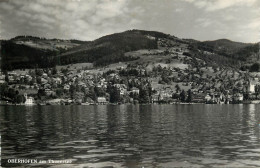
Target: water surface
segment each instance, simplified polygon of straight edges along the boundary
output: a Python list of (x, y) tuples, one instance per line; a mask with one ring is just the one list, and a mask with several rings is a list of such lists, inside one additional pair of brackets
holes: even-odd
[(125, 105), (115, 106), (111, 105), (91, 106), (0, 106), (0, 113), (2, 148), (2, 166), (19, 166), (19, 164), (7, 164), (7, 159), (20, 158), (44, 160), (52, 159), (57, 160), (70, 159), (73, 164), (30, 164), (25, 166), (36, 167), (130, 167), (136, 168), (145, 167), (196, 167), (200, 168), (207, 167), (260, 167), (260, 140), (259, 136), (260, 110), (260, 105), (250, 104), (252, 105)]

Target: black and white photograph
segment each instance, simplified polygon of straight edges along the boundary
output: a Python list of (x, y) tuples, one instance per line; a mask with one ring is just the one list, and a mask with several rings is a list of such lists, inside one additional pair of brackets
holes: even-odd
[(260, 0), (255, 0), (0, 0), (0, 168), (151, 168), (260, 168)]

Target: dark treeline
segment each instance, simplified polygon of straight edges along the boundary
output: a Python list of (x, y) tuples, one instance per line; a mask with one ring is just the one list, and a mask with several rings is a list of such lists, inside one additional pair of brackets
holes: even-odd
[[(87, 62), (94, 63), (95, 66), (102, 66), (118, 62), (129, 61), (134, 60), (139, 58), (137, 57), (128, 57), (124, 56), (125, 52), (133, 51), (141, 49), (157, 49), (157, 39), (149, 39), (143, 34), (137, 31), (129, 31), (125, 32), (106, 36), (91, 42), (82, 43), (82, 47), (65, 51), (61, 48), (56, 48), (56, 50), (48, 50), (30, 47), (22, 44), (17, 44), (13, 41), (14, 39), (2, 42), (2, 48), (1, 52), (2, 58), (2, 69), (7, 70), (20, 69), (29, 68), (33, 68), (37, 67), (42, 68), (52, 67), (56, 65), (65, 65), (74, 63), (78, 63)], [(42, 39), (35, 37), (30, 37), (30, 39), (37, 40)], [(20, 36), (16, 38), (23, 38), (27, 39), (27, 36)], [(163, 35), (163, 33), (158, 33), (157, 36), (159, 37)]]
[[(238, 68), (240, 64), (238, 60), (231, 57), (225, 56), (225, 53), (224, 55), (216, 53), (213, 49), (208, 48), (207, 49), (205, 45), (203, 49), (201, 47), (192, 44), (189, 48), (192, 51), (188, 53), (184, 53), (184, 55), (201, 59), (205, 61), (208, 65), (212, 66), (216, 65), (225, 66), (236, 67)], [(199, 50), (206, 51), (208, 51), (212, 53), (213, 54), (204, 53), (199, 51)]]
[(43, 68), (48, 67), (52, 67), (56, 65), (55, 57), (58, 53), (57, 51), (49, 50), (38, 49), (30, 47), (23, 45), (18, 45), (11, 41), (3, 41), (1, 45), (1, 55), (2, 57), (1, 66), (3, 70), (23, 69), (24, 68), (34, 68), (38, 67)]
[[(233, 42), (228, 40), (217, 40), (221, 42), (217, 43), (216, 41), (204, 42), (199, 42), (191, 43), (189, 47), (196, 51), (197, 50), (207, 51), (215, 54), (215, 56), (216, 58), (216, 55), (221, 56), (223, 56), (229, 59), (228, 61), (232, 60), (231, 61), (231, 64), (237, 64), (237, 61), (248, 61), (249, 57), (253, 56), (251, 55), (256, 55), (259, 51), (259, 44), (249, 44)], [(222, 42), (222, 46), (221, 44)]]
[[(236, 54), (240, 60), (245, 61), (251, 56), (260, 52), (259, 44), (253, 44), (255, 45), (251, 45), (244, 48), (238, 51)], [(257, 59), (259, 60), (259, 54)]]
[(65, 64), (85, 62), (91, 62), (95, 64), (95, 66), (102, 66), (122, 61), (129, 61), (137, 59), (139, 58), (134, 57), (128, 57), (124, 56), (124, 53), (141, 49), (156, 49), (157, 47), (157, 41), (155, 40), (150, 39), (139, 33), (132, 31), (129, 31), (121, 33), (105, 36), (103, 37), (94, 41), (86, 47), (87, 48), (79, 51), (80, 52), (75, 52), (75, 51), (70, 54), (65, 54), (61, 56), (60, 61), (61, 59), (61, 64)]

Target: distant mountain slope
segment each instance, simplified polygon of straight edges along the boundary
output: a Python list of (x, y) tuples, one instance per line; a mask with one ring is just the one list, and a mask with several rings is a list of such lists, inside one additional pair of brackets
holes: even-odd
[(216, 50), (220, 50), (232, 53), (237, 51), (240, 50), (240, 49), (248, 46), (252, 44), (246, 43), (236, 42), (226, 39), (218, 39), (220, 40), (211, 41), (207, 41), (201, 42), (207, 45), (215, 48)]
[(260, 50), (260, 43), (256, 43), (256, 44), (249, 45), (243, 48), (242, 48), (238, 51), (234, 53), (238, 58), (239, 59), (243, 61), (245, 61), (249, 63), (255, 63), (256, 61), (259, 62), (260, 60), (260, 54), (259, 56)]
[(241, 49), (248, 46), (252, 45), (252, 44), (236, 42), (231, 41), (227, 39), (219, 39), (221, 40), (210, 41), (198, 42), (197, 44), (199, 49), (205, 50), (211, 52), (213, 52), (227, 56), (228, 56), (232, 55), (237, 52)]
[(28, 68), (41, 67), (52, 66), (56, 65), (55, 56), (59, 55), (67, 50), (86, 43), (86, 42), (75, 40), (68, 40), (48, 39), (30, 36), (18, 36), (12, 39), (2, 41), (1, 47), (2, 63), (2, 68), (12, 70), (10, 69)]
[[(118, 62), (129, 61), (138, 59), (138, 56), (126, 56), (125, 53), (142, 49), (158, 49), (163, 52), (169, 50), (166, 54), (173, 50), (177, 52), (177, 48), (187, 49), (180, 46), (188, 46), (188, 51), (184, 51), (185, 54), (209, 61), (222, 65), (225, 61), (225, 66), (234, 65), (238, 66), (238, 65), (252, 62), (254, 60), (258, 60), (259, 45), (253, 44), (234, 42), (226, 39), (222, 39), (213, 41), (206, 41), (202, 42), (191, 39), (180, 39), (174, 36), (155, 31), (135, 30), (131, 30), (123, 32), (107, 35), (93, 41), (83, 42), (85, 41), (71, 40), (48, 39), (29, 36), (19, 36), (10, 40), (3, 41), (1, 50), (2, 58), (2, 69), (14, 69), (42, 67), (51, 67), (57, 65), (65, 65), (73, 63), (82, 63), (87, 62), (94, 63), (95, 66), (102, 66)], [(164, 43), (164, 46), (159, 44)]]
[(221, 40), (209, 41), (200, 42), (198, 41), (193, 41), (191, 40), (190, 39), (192, 48), (195, 48), (204, 51), (206, 51), (230, 58), (235, 60), (242, 61), (242, 63), (247, 63), (251, 61), (251, 60), (255, 60), (255, 58), (257, 55), (259, 50), (259, 46), (257, 44), (247, 43), (236, 42), (226, 39), (219, 39)]
[[(149, 32), (133, 30), (134, 31), (128, 31), (105, 36), (91, 42), (87, 44), (76, 47), (65, 53), (61, 54), (60, 58), (61, 64), (75, 63), (84, 62), (92, 62), (96, 64), (94, 65), (100, 66), (121, 61), (126, 61), (135, 59), (137, 58), (133, 58), (124, 56), (125, 52), (133, 51), (141, 49), (157, 49), (157, 43), (156, 39), (148, 36)], [(150, 33), (159, 37), (166, 36), (165, 34), (152, 32)]]

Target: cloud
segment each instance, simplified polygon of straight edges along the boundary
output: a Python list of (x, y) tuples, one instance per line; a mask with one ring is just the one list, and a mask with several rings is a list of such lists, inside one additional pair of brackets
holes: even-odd
[(225, 15), (223, 16), (222, 16), (224, 21), (231, 21), (236, 19), (236, 17), (232, 15)]
[(260, 17), (256, 17), (258, 18), (253, 19), (248, 22), (250, 23), (242, 27), (250, 29), (256, 29), (260, 31)]
[(258, 0), (196, 0), (198, 1), (192, 0), (183, 0), (190, 3), (193, 3), (196, 7), (204, 9), (207, 11), (215, 11), (232, 7), (239, 6), (245, 6), (249, 7), (254, 5), (257, 1)]
[[(135, 13), (140, 7), (137, 6), (130, 9), (128, 0), (98, 0), (100, 1), (92, 0), (25, 0), (13, 1), (5, 1), (0, 4), (0, 14), (2, 17), (0, 21), (3, 23), (1, 27), (2, 33), (10, 38), (17, 35), (26, 35), (49, 36), (46, 38), (69, 38), (85, 40), (92, 40), (104, 35), (116, 32), (124, 31), (128, 29), (136, 27), (140, 22), (137, 17), (133, 17)], [(142, 13), (142, 10), (138, 11)]]
[[(93, 40), (102, 36), (131, 29), (139, 29), (160, 31), (181, 37), (194, 38), (200, 40), (208, 40), (220, 38), (229, 38), (233, 40), (244, 41), (256, 41), (256, 36), (259, 40), (260, 0), (159, 0), (147, 0), (143, 1), (137, 0), (0, 0), (0, 38), (8, 39), (20, 35), (30, 35), (51, 38)], [(246, 31), (246, 35), (238, 37), (238, 34), (242, 34)]]
[(178, 9), (174, 9), (176, 10), (174, 11), (178, 13), (183, 11), (185, 9), (181, 8), (176, 8)]
[(199, 18), (195, 20), (197, 27), (203, 27), (204, 28), (210, 26), (213, 22), (213, 21), (207, 18)]
[(15, 8), (13, 6), (5, 2), (2, 2), (0, 6), (1, 9), (7, 11), (13, 10)]

